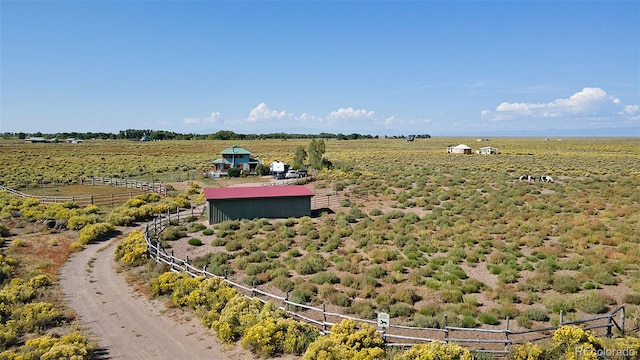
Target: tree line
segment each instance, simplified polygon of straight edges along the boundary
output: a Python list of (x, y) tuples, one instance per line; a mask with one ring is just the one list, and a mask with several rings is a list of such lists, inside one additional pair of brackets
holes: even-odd
[[(276, 133), (258, 134), (241, 134), (226, 130), (221, 130), (217, 132), (209, 134), (180, 133), (162, 130), (140, 129), (129, 129), (125, 130), (120, 130), (117, 134), (113, 133), (95, 132), (70, 132), (48, 133), (37, 132), (33, 133), (19, 132), (16, 133), (6, 132), (1, 136), (5, 139), (19, 138), (17, 139), (26, 139), (30, 137), (41, 137), (49, 139), (55, 138), (62, 139), (77, 139), (86, 140), (97, 139), (108, 140), (125, 139), (137, 141), (145, 137), (153, 141), (164, 140), (233, 140), (290, 139), (327, 139), (346, 140), (369, 139), (379, 139), (378, 135), (361, 134), (355, 133), (350, 134), (332, 133), (305, 134), (280, 132)], [(405, 138), (409, 137), (418, 138), (430, 138), (430, 134), (416, 135), (384, 136), (384, 138)]]

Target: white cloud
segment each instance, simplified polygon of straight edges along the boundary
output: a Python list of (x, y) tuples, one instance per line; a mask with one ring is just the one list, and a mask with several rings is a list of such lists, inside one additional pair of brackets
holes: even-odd
[(205, 118), (203, 122), (211, 124), (216, 122), (216, 121), (220, 116), (221, 114), (218, 112), (212, 112), (209, 116)]
[(348, 119), (369, 118), (373, 118), (375, 112), (373, 111), (362, 110), (362, 109), (355, 110), (351, 107), (346, 108), (341, 108), (328, 114), (328, 118), (331, 120), (340, 119)]
[(617, 114), (621, 115), (636, 116), (640, 114), (640, 106), (638, 105), (627, 105), (625, 106), (624, 106), (622, 111)]
[(249, 115), (246, 121), (252, 122), (256, 122), (260, 120), (277, 119), (281, 119), (287, 116), (286, 112), (284, 110), (282, 111), (270, 110), (265, 103), (261, 103), (251, 110)]
[(190, 124), (188, 125), (195, 124), (199, 124), (201, 122), (199, 118), (184, 118), (183, 121), (184, 124)]
[(306, 123), (319, 123), (323, 122), (323, 119), (310, 114), (309, 114), (305, 112), (295, 117), (294, 116), (295, 120), (299, 120)]
[(638, 113), (637, 105), (626, 106), (622, 106), (619, 99), (609, 95), (600, 88), (594, 87), (592, 88), (585, 88), (567, 98), (560, 98), (550, 102), (542, 103), (514, 103), (504, 102), (497, 106), (494, 111), (484, 110), (481, 113), (481, 117), (486, 120), (495, 121), (516, 120), (530, 118), (563, 118), (570, 117), (574, 118), (593, 117), (607, 118), (613, 116), (625, 114), (626, 115), (632, 116)]

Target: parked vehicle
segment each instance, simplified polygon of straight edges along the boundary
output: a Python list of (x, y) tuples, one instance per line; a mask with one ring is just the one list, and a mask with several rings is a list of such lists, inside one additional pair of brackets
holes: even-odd
[(288, 170), (285, 176), (287, 179), (294, 178), (298, 178), (298, 172), (296, 170), (292, 169), (291, 169), (289, 170)]

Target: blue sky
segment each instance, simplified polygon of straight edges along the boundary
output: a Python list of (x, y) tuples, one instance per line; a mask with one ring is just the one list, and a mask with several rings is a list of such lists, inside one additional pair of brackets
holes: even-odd
[(576, 134), (640, 136), (640, 1), (412, 1), (408, 2), (328, 1), (231, 2), (213, 1), (0, 1), (0, 132), (114, 132), (126, 129), (148, 129), (205, 134), (227, 129), (239, 133), (301, 132), (386, 135), (427, 134), (438, 136), (461, 135)]

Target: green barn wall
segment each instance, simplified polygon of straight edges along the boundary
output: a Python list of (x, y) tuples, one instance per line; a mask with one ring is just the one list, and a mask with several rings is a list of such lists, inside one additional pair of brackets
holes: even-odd
[(229, 220), (245, 219), (266, 218), (281, 218), (311, 216), (311, 197), (306, 196), (302, 197), (263, 198), (243, 199), (207, 200), (208, 212), (208, 218), (209, 224), (214, 224)]

